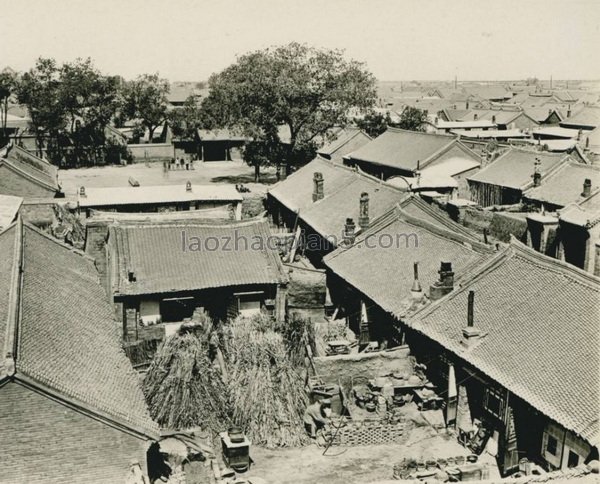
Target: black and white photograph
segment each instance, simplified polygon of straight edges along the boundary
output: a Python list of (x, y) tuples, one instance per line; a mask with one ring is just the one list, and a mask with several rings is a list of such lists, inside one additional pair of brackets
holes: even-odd
[(600, 0), (0, 0), (0, 484), (435, 484), (463, 482), (486, 484), (600, 484)]

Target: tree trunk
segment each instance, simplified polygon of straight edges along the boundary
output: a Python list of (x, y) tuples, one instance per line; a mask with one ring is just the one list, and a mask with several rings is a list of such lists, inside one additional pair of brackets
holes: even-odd
[(254, 166), (254, 179), (255, 183), (260, 183), (260, 164), (258, 163), (257, 162)]
[(149, 138), (148, 143), (151, 144), (153, 143), (153, 135), (156, 128), (157, 127), (150, 127), (148, 128), (149, 134)]

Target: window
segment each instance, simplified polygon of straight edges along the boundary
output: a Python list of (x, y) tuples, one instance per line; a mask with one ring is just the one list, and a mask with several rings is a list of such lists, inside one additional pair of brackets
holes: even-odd
[(556, 438), (551, 435), (548, 435), (546, 448), (546, 452), (547, 452), (554, 456), (558, 456), (557, 455), (558, 442)]
[(579, 464), (579, 455), (570, 450), (568, 456), (567, 468), (577, 467)]
[(486, 410), (497, 418), (502, 419), (504, 418), (504, 401), (501, 393), (488, 388), (486, 389), (485, 406)]

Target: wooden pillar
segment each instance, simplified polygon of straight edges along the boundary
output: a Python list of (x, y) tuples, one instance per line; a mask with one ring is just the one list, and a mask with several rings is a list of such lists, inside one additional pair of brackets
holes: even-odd
[(455, 426), (456, 424), (458, 405), (458, 397), (454, 365), (450, 363), (448, 371), (448, 384), (446, 412), (446, 424), (449, 428), (449, 426)]
[(239, 201), (241, 202), (237, 202), (235, 210), (235, 220), (241, 220), (242, 218), (242, 206), (243, 202)]
[(276, 288), (275, 309), (275, 318), (278, 323), (282, 323), (285, 321), (286, 311), (287, 292), (288, 288), (286, 283), (279, 283)]

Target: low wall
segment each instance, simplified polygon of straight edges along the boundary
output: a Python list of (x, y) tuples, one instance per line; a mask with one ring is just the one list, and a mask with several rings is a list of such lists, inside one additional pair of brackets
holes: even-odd
[(375, 420), (353, 421), (344, 419), (340, 419), (335, 425), (340, 427), (333, 430), (335, 436), (331, 443), (332, 445), (347, 446), (360, 446), (390, 444), (399, 444), (407, 441), (413, 425), (412, 421), (402, 421), (394, 423), (384, 422), (380, 420)]
[(318, 374), (326, 384), (336, 384), (340, 382), (345, 389), (351, 387), (353, 379), (361, 378), (364, 382), (364, 378), (371, 379), (392, 373), (404, 373), (409, 375), (413, 374), (414, 361), (407, 346), (403, 346), (387, 351), (368, 353), (330, 356), (314, 358), (315, 367)]
[(155, 143), (151, 144), (128, 144), (127, 147), (131, 152), (134, 162), (136, 162), (170, 160), (174, 157), (173, 145), (169, 143)]
[(510, 242), (510, 235), (514, 235), (518, 240), (526, 242), (527, 222), (525, 216), (525, 212), (510, 212), (506, 211), (502, 212), (498, 211), (485, 210), (479, 207), (457, 207), (450, 204), (440, 207), (446, 211), (452, 219), (477, 233), (482, 234), (486, 228), (490, 237), (505, 242)]

